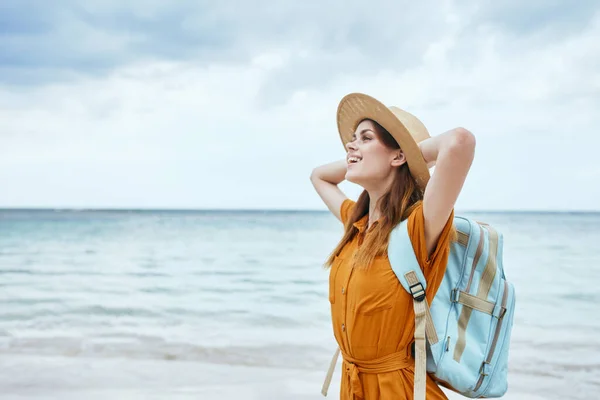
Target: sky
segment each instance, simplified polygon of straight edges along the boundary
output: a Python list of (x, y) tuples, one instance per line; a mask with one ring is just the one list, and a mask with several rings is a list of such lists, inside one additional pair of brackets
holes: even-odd
[[(477, 139), (475, 160), (457, 204), (457, 210), (600, 210), (600, 3), (596, 1), (511, 0), (503, 1), (353, 1), (222, 1), (92, 0), (82, 1), (4, 0), (0, 1), (0, 207), (248, 209), (326, 209), (308, 180), (313, 167), (343, 158), (346, 154), (337, 134), (335, 114), (340, 99), (350, 92), (365, 92), (386, 104), (402, 107), (421, 119), (433, 136), (459, 126), (469, 129)], [(362, 188), (344, 181), (340, 187), (354, 199)]]

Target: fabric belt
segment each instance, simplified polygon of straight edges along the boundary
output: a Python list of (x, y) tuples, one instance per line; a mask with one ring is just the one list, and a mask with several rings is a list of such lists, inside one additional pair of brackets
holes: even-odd
[(414, 361), (411, 356), (410, 347), (402, 351), (394, 353), (372, 360), (358, 360), (349, 356), (342, 351), (343, 361), (343, 370), (348, 376), (350, 394), (359, 398), (364, 398), (364, 391), (359, 377), (359, 373), (376, 374), (381, 373), (385, 373), (403, 369), (414, 366)]

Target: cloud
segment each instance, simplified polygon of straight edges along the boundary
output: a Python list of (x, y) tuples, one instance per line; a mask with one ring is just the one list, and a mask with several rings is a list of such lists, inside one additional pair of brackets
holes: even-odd
[[(592, 182), (598, 167), (595, 154), (600, 119), (595, 111), (600, 105), (600, 15), (590, 2), (581, 3), (582, 11), (563, 11), (557, 3), (543, 9), (540, 3), (506, 3), (500, 11), (495, 3), (422, 3), (412, 6), (388, 3), (366, 9), (358, 2), (281, 4), (276, 2), (226, 3), (99, 2), (70, 2), (51, 8), (43, 2), (13, 3), (10, 18), (3, 14), (1, 46), (13, 50), (0, 58), (0, 184), (4, 189), (0, 206), (247, 208), (324, 208), (307, 180), (312, 167), (344, 156), (336, 131), (335, 112), (339, 99), (348, 92), (364, 91), (389, 104), (399, 105), (421, 117), (433, 135), (459, 125), (471, 129), (479, 139), (476, 159), (458, 206), (473, 209), (595, 209), (600, 197)], [(358, 193), (359, 188), (343, 184), (350, 196)], [(536, 17), (530, 29), (522, 28), (523, 21)], [(35, 6), (38, 13), (26, 12)]]
[(24, 1), (10, 0), (3, 5), (1, 59), (5, 83), (17, 84), (47, 82), (85, 74), (107, 74), (121, 66), (140, 61), (191, 61), (203, 66), (212, 63), (244, 63), (266, 50), (284, 50), (290, 53), (289, 68), (278, 72), (280, 82), (294, 83), (289, 72), (309, 68), (299, 84), (311, 83), (323, 76), (327, 79), (335, 70), (344, 73), (358, 70), (370, 71), (392, 63), (406, 65), (417, 65), (421, 46), (436, 35), (445, 24), (445, 7), (431, 7), (439, 2), (423, 2), (407, 7), (398, 3), (383, 2), (369, 7), (358, 1), (309, 2), (281, 3), (271, 1), (235, 2), (228, 1), (215, 3), (190, 1), (172, 3), (140, 1), (121, 2), (113, 1), (92, 1), (83, 3), (69, 0), (56, 4), (38, 1)]
[(598, 11), (598, 3), (593, 0), (583, 0), (574, 5), (573, 3), (557, 0), (533, 0), (525, 3), (514, 0), (500, 2), (476, 2), (476, 21), (480, 24), (490, 24), (505, 32), (520, 38), (531, 36), (550, 36), (554, 38), (562, 37), (566, 34), (580, 33), (593, 18)]

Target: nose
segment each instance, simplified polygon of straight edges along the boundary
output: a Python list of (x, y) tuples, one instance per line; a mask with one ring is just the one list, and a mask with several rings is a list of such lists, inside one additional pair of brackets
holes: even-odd
[(355, 140), (352, 140), (346, 143), (346, 148), (348, 151), (352, 150), (356, 150), (356, 147)]

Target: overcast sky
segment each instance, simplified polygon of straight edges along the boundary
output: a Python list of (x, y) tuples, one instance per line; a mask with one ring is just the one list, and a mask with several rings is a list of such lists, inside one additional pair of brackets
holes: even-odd
[[(0, 5), (0, 207), (80, 207), (325, 209), (308, 180), (312, 167), (345, 157), (336, 129), (335, 113), (339, 101), (347, 92), (363, 92), (416, 114), (434, 135), (457, 126), (464, 126), (477, 136), (476, 158), (456, 208), (475, 210), (600, 210), (600, 3), (596, 1), (381, 1), (280, 1), (237, 1), (76, 0), (48, 1), (1, 0)], [(354, 198), (359, 188), (344, 182), (343, 189)]]

